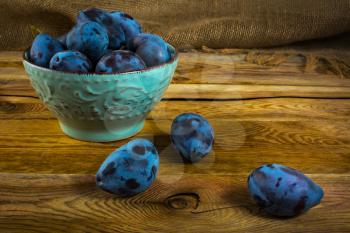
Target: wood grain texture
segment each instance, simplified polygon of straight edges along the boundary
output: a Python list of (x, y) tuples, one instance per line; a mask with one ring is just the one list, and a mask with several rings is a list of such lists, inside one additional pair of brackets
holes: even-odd
[[(145, 137), (155, 142), (161, 154), (161, 165), (167, 168), (172, 172), (181, 173), (186, 172), (190, 173), (231, 174), (237, 172), (247, 172), (263, 163), (277, 162), (295, 167), (309, 173), (345, 173), (350, 171), (350, 121), (348, 117), (350, 109), (350, 101), (342, 100), (333, 105), (329, 100), (290, 99), (270, 99), (266, 100), (227, 101), (219, 102), (197, 101), (163, 101), (148, 117), (145, 127), (136, 137)], [(0, 114), (0, 144), (0, 169), (5, 172), (75, 173), (90, 173), (95, 172), (105, 156), (127, 141), (104, 143), (93, 143), (77, 141), (66, 136), (59, 130), (57, 122), (49, 112), (27, 113), (20, 113), (28, 109), (33, 111), (30, 105), (22, 101), (22, 110), (12, 103), (3, 105), (7, 112)], [(215, 129), (216, 141), (213, 154), (196, 165), (184, 164), (172, 147), (168, 135), (172, 119), (179, 113), (193, 111), (207, 117)], [(39, 100), (30, 98), (23, 98), (32, 102)], [(9, 114), (17, 109), (19, 113)], [(330, 117), (337, 122), (329, 121)], [(44, 109), (41, 107), (35, 107), (34, 109)], [(18, 115), (25, 116), (16, 119)]]
[[(289, 120), (290, 121), (298, 121), (303, 120), (307, 117), (312, 117), (317, 120), (338, 119), (347, 120), (350, 113), (350, 101), (346, 99), (334, 99), (290, 98), (268, 98), (264, 99), (216, 101), (196, 100), (174, 100), (170, 99), (161, 101), (150, 113), (146, 119), (159, 119), (163, 120), (172, 119), (180, 112), (187, 111), (197, 112), (209, 118), (232, 119), (240, 120), (281, 121)], [(0, 119), (56, 119), (54, 115), (46, 108), (38, 98), (9, 96), (0, 96)]]
[[(245, 61), (246, 54), (227, 55), (200, 53), (197, 53), (182, 53), (180, 57), (180, 63), (174, 77), (173, 82), (165, 94), (164, 98), (169, 99), (178, 98), (185, 99), (189, 98), (204, 99), (234, 99), (257, 98), (282, 97), (345, 98), (350, 98), (350, 80), (330, 73), (322, 73), (314, 71), (305, 72), (303, 68), (303, 62), (297, 57), (280, 65), (275, 67), (260, 65)], [(22, 66), (17, 64), (22, 60), (20, 51), (16, 53), (0, 52), (0, 91), (0, 95), (19, 96), (29, 96), (36, 97), (36, 94), (30, 85), (29, 80)], [(1, 67), (1, 63), (7, 55), (10, 62)]]
[[(20, 52), (0, 52), (0, 233), (36, 232), (179, 232), (350, 232), (350, 80), (327, 70), (305, 70), (305, 63), (301, 57), (293, 57), (276, 66), (257, 64), (246, 58), (247, 54), (182, 53), (179, 66), (165, 97), (147, 117), (145, 127), (136, 137), (144, 137), (153, 141), (160, 153), (160, 170), (156, 183), (147, 192), (131, 198), (118, 198), (96, 189), (93, 175), (107, 155), (130, 139), (107, 143), (95, 143), (78, 141), (65, 136), (59, 129), (57, 121), (36, 96), (22, 67)], [(296, 218), (278, 219), (265, 215), (251, 202), (246, 189), (246, 178), (251, 170), (265, 163), (278, 163), (293, 167), (306, 173), (324, 188), (325, 196), (321, 204), (307, 213)], [(213, 152), (199, 163), (193, 164), (185, 163), (170, 144), (169, 135), (170, 125), (175, 116), (184, 112), (194, 112), (205, 116), (213, 125), (216, 137)]]
[[(14, 174), (0, 174), (0, 230), (7, 233), (32, 232), (46, 232), (49, 225), (51, 233), (62, 232), (175, 232), (183, 232), (187, 233), (200, 232), (264, 232), (350, 232), (350, 192), (349, 175), (335, 175), (317, 174), (309, 176), (324, 188), (326, 194), (321, 204), (302, 215), (295, 218), (284, 219), (272, 218), (260, 211), (251, 201), (247, 192), (246, 181), (246, 173), (229, 176), (196, 175), (179, 177), (173, 175), (165, 176), (160, 176), (150, 189), (144, 193), (130, 198), (119, 198), (99, 190), (95, 186), (94, 176), (88, 175), (48, 175)], [(176, 179), (176, 183), (169, 182)]]

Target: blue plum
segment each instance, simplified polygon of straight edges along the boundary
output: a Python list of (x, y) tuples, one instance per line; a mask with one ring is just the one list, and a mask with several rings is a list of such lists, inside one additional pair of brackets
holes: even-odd
[(67, 47), (66, 43), (67, 33), (65, 34), (60, 36), (56, 38), (63, 46), (64, 44), (65, 49)]
[(129, 142), (110, 154), (103, 163), (96, 174), (96, 181), (98, 187), (108, 192), (116, 194), (120, 196), (129, 196), (137, 194), (146, 190), (152, 185), (157, 176), (159, 165), (159, 158), (158, 153), (154, 145), (149, 140), (139, 138), (141, 139), (136, 139)]
[(64, 46), (57, 40), (46, 34), (38, 34), (35, 38), (32, 44), (30, 51), (30, 60), (35, 64), (42, 67), (49, 67), (49, 64), (50, 60), (55, 53), (59, 52), (64, 50)]
[(109, 48), (114, 49), (119, 49), (123, 43), (124, 45), (125, 43), (125, 36), (124, 31), (122, 27), (118, 22), (114, 21), (109, 12), (107, 12), (103, 10), (95, 8), (91, 8), (83, 11), (79, 12), (77, 19), (78, 24), (85, 23), (83, 22), (89, 21), (93, 21), (98, 23), (105, 27), (108, 32), (109, 42)]
[(50, 69), (61, 71), (77, 73), (87, 73), (91, 71), (92, 69), (92, 64), (90, 60), (83, 54), (77, 51), (61, 51), (63, 52), (56, 53), (52, 58), (50, 62)]
[(157, 43), (153, 42), (147, 42), (143, 44), (136, 50), (136, 54), (138, 54), (144, 61), (147, 66), (147, 67), (151, 67), (155, 66), (160, 65), (169, 61), (171, 57), (169, 52), (167, 48), (164, 48)]
[(99, 24), (91, 21), (87, 21), (77, 25), (68, 33), (66, 41), (68, 50), (76, 50), (81, 52), (88, 56), (91, 61), (95, 62), (106, 53), (108, 48), (109, 42), (108, 34), (105, 28)]
[(145, 33), (141, 33), (139, 34), (128, 41), (127, 45), (128, 49), (132, 51), (136, 51), (138, 47), (147, 42), (151, 41), (156, 43), (164, 49), (168, 48), (167, 47), (167, 45), (165, 41), (159, 36), (154, 34)]
[(212, 127), (208, 121), (203, 117), (197, 114), (191, 113), (184, 113), (177, 116), (174, 120), (171, 127), (171, 140), (175, 148), (182, 157), (192, 162), (197, 162), (210, 153), (214, 142), (214, 131)]
[(142, 59), (136, 54), (130, 51), (122, 50), (116, 50), (107, 54), (100, 59), (96, 66), (95, 72), (100, 73), (117, 73), (133, 71), (140, 70), (146, 68), (146, 66)]
[(83, 23), (87, 21), (93, 21), (104, 24), (105, 23), (110, 23), (111, 17), (110, 17), (109, 13), (101, 9), (97, 8), (90, 8), (79, 12), (77, 18), (77, 23), (79, 24)]
[(291, 168), (282, 165), (274, 164), (267, 164), (256, 169), (248, 176), (248, 187), (250, 194), (253, 199), (263, 210), (272, 215), (284, 217), (290, 217), (298, 215), (319, 204), (324, 194), (322, 188), (315, 183), (309, 178), (300, 172)]
[(140, 25), (137, 20), (136, 20), (131, 16), (123, 12), (119, 11), (112, 11), (110, 14), (113, 19), (113, 21), (117, 24), (121, 25), (125, 35), (125, 38), (126, 42), (131, 39), (143, 31)]
[(159, 36), (153, 34), (141, 33), (132, 39), (128, 41), (127, 46), (129, 50), (134, 51), (143, 59), (148, 67), (150, 67), (162, 64), (170, 60), (171, 56), (170, 52), (169, 52), (167, 43)]

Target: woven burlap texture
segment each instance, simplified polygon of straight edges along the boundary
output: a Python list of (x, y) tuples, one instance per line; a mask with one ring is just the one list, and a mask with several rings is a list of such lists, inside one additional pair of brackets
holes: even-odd
[(350, 31), (350, 0), (344, 0), (107, 0), (94, 1), (80, 0), (1, 0), (0, 5), (1, 22), (0, 27), (0, 50), (20, 50), (28, 46), (33, 38), (32, 27), (37, 28), (42, 31), (56, 36), (67, 32), (74, 23), (77, 11), (90, 7), (97, 7), (109, 10), (124, 10), (139, 20), (143, 26), (145, 31), (159, 34), (172, 44), (180, 48), (198, 48), (204, 45), (213, 48), (243, 48), (276, 46), (304, 40), (332, 36), (343, 32)]

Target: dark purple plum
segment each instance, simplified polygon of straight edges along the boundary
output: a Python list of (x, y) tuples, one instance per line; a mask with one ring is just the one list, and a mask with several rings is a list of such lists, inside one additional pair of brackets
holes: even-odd
[(95, 72), (100, 73), (117, 73), (133, 71), (140, 70), (146, 68), (146, 66), (142, 59), (136, 54), (130, 51), (122, 50), (116, 50), (107, 54), (100, 59), (96, 66)]
[(90, 8), (83, 11), (79, 12), (77, 19), (78, 24), (85, 23), (83, 22), (89, 21), (93, 21), (98, 23), (105, 27), (108, 32), (109, 40), (109, 48), (114, 49), (119, 49), (123, 43), (124, 45), (125, 43), (125, 36), (124, 31), (122, 27), (118, 22), (114, 21), (109, 12), (107, 12), (101, 9), (94, 8)]
[(30, 60), (35, 64), (39, 66), (48, 68), (50, 60), (55, 53), (59, 52), (64, 50), (64, 46), (57, 40), (46, 34), (40, 34), (35, 37), (30, 50)]
[(64, 45), (65, 48), (67, 48), (66, 42), (67, 34), (67, 33), (58, 37), (57, 38), (58, 41), (63, 45)]
[(98, 61), (107, 51), (109, 43), (108, 33), (104, 27), (97, 23), (92, 21), (88, 21), (77, 25), (68, 33), (66, 41), (69, 50), (76, 50), (81, 52), (85, 54), (88, 58), (94, 62)]
[(311, 208), (319, 204), (324, 194), (322, 188), (305, 175), (298, 171), (288, 167), (276, 164), (267, 164), (256, 169), (248, 176), (248, 187), (250, 194), (253, 199), (263, 210), (272, 215), (284, 217), (290, 217), (298, 215), (305, 212)]
[(90, 60), (83, 54), (77, 51), (61, 51), (63, 52), (56, 53), (52, 58), (50, 62), (50, 69), (61, 71), (76, 73), (87, 73), (91, 71), (92, 69), (92, 65)]
[(169, 52), (168, 49), (161, 46), (158, 43), (150, 41), (143, 44), (137, 48), (136, 53), (138, 55), (141, 57), (147, 66), (147, 67), (151, 67), (155, 66), (160, 65), (169, 61), (171, 57)]
[(89, 21), (94, 21), (98, 23), (105, 24), (110, 24), (113, 22), (109, 22), (111, 19), (109, 13), (101, 9), (97, 8), (89, 8), (79, 12), (77, 18), (77, 24), (80, 24)]
[(150, 67), (162, 64), (170, 60), (171, 56), (170, 52), (169, 52), (167, 43), (160, 37), (156, 35), (146, 33), (142, 33), (129, 40), (127, 46), (129, 50), (134, 51), (143, 59), (148, 67)]
[(135, 139), (124, 145), (109, 155), (103, 163), (96, 174), (96, 182), (98, 187), (108, 192), (121, 196), (130, 196), (135, 195), (148, 189), (156, 179), (159, 167), (159, 158), (158, 153), (153, 143), (145, 139)]
[(167, 45), (165, 41), (159, 36), (154, 34), (145, 33), (141, 33), (139, 34), (128, 41), (127, 45), (128, 49), (135, 52), (139, 46), (140, 47), (143, 44), (150, 41), (157, 43), (157, 44), (165, 49), (167, 48)]
[(208, 121), (203, 117), (197, 114), (191, 113), (184, 113), (177, 116), (174, 120), (171, 127), (171, 141), (175, 148), (181, 156), (187, 160), (192, 162), (196, 162), (200, 160), (209, 154), (212, 149), (212, 146), (214, 142), (214, 132), (212, 127)]
[(131, 16), (123, 12), (119, 11), (114, 11), (110, 13), (110, 14), (113, 19), (113, 21), (117, 24), (121, 25), (125, 35), (125, 38), (126, 42), (131, 39), (143, 31), (139, 23)]

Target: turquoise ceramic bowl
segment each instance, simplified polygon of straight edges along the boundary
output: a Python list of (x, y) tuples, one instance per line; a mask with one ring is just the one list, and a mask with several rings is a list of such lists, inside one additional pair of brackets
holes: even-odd
[(53, 112), (58, 119), (59, 124), (64, 133), (74, 138), (86, 141), (105, 142), (123, 139), (134, 135), (140, 131), (143, 127), (146, 116), (161, 99), (171, 81), (178, 62), (178, 57), (174, 48), (169, 45), (169, 49), (172, 53), (172, 59), (167, 63), (155, 67), (151, 67), (140, 71), (112, 74), (78, 74), (55, 71), (35, 65), (28, 60), (28, 49), (24, 54), (23, 62), (25, 69), (29, 76), (32, 85), (39, 97), (51, 112)]

